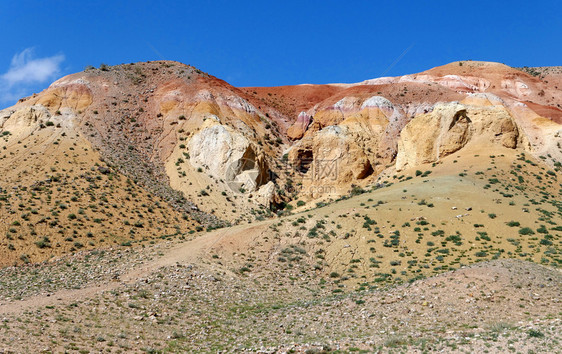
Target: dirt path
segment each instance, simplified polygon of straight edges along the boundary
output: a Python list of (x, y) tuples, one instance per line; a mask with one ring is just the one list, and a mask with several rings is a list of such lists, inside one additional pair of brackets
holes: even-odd
[(266, 221), (251, 226), (245, 225), (237, 226), (230, 228), (217, 230), (194, 239), (177, 245), (168, 250), (164, 255), (124, 274), (117, 281), (92, 284), (80, 289), (68, 289), (60, 290), (48, 295), (37, 295), (18, 301), (13, 301), (8, 303), (0, 304), (0, 314), (12, 314), (22, 312), (33, 308), (58, 305), (62, 305), (90, 298), (100, 293), (110, 291), (119, 287), (129, 285), (134, 283), (141, 278), (145, 277), (160, 268), (177, 264), (196, 263), (200, 261), (205, 254), (216, 244), (224, 238), (232, 238), (234, 241), (240, 237), (244, 238), (253, 235), (253, 231), (266, 228), (270, 223)]

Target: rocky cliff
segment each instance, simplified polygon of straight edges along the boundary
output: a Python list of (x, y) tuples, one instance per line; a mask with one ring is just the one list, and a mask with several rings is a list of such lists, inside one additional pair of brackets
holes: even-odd
[(516, 149), (547, 157), (543, 161), (556, 169), (562, 159), (560, 147), (562, 115), (559, 75), (545, 70), (520, 70), (496, 63), (466, 61), (453, 63), (417, 74), (373, 79), (354, 84), (306, 85), (265, 88), (236, 88), (193, 67), (171, 61), (157, 61), (91, 69), (59, 79), (42, 93), (26, 98), (0, 114), (0, 127), (11, 134), (11, 142), (29, 137), (42, 126), (52, 125), (87, 140), (100, 155), (120, 172), (183, 211), (194, 214), (205, 223), (219, 223), (223, 220), (240, 221), (243, 214), (257, 208), (282, 208), (285, 203), (302, 197), (313, 199), (336, 196), (347, 193), (353, 185), (366, 186), (393, 172), (435, 162), (457, 151), (483, 145)]
[[(366, 185), (373, 182), (387, 168), (399, 170), (436, 162), (441, 158), (463, 149), (468, 150), (473, 146), (490, 146), (491, 151), (498, 147), (523, 150), (543, 159), (552, 167), (558, 167), (562, 158), (560, 146), (562, 114), (561, 105), (560, 78), (554, 74), (547, 80), (498, 63), (476, 62), (467, 61), (453, 63), (417, 74), (368, 80), (357, 84), (341, 85), (335, 94), (312, 104), (309, 109), (300, 113), (288, 131), (288, 138), (294, 142), (288, 154), (290, 161), (301, 168), (309, 197), (319, 197), (327, 184), (340, 193), (352, 184)], [(312, 173), (311, 166), (320, 165), (331, 159), (339, 161), (337, 176), (324, 176)]]

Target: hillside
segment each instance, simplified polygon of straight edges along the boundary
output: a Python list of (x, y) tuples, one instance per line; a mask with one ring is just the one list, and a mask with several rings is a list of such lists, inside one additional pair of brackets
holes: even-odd
[[(58, 79), (48, 89), (0, 112), (0, 267), (0, 314), (3, 319), (0, 350), (19, 351), (236, 351), (407, 350), (526, 351), (553, 352), (560, 340), (562, 201), (562, 85), (559, 67), (515, 69), (499, 63), (461, 61), (406, 76), (370, 79), (353, 84), (237, 88), (193, 67), (168, 60), (93, 68)], [(15, 338), (31, 338), (24, 343)]]

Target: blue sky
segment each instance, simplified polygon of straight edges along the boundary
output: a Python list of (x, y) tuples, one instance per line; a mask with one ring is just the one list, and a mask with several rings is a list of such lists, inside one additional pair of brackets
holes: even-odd
[(272, 86), (305, 83), (354, 82), (381, 76), (392, 76), (421, 71), (456, 60), (484, 60), (501, 62), (514, 66), (535, 66), (562, 65), (562, 5), (554, 1), (512, 1), (508, 2), (476, 1), (254, 1), (115, 1), (49, 1), (0, 1), (0, 23), (2, 27), (2, 40), (0, 48), (0, 107), (10, 106), (20, 97), (42, 90), (58, 77), (82, 70), (87, 65), (114, 64), (161, 59), (175, 60), (193, 65), (236, 86)]

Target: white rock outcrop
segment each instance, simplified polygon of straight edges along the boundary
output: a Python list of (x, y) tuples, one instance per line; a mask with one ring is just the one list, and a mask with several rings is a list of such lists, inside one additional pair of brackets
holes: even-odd
[(200, 131), (193, 136), (189, 142), (190, 162), (192, 166), (204, 168), (208, 174), (229, 184), (234, 184), (249, 191), (253, 191), (267, 181), (267, 169), (263, 152), (243, 135), (224, 125), (220, 124), (213, 120), (207, 120)]

